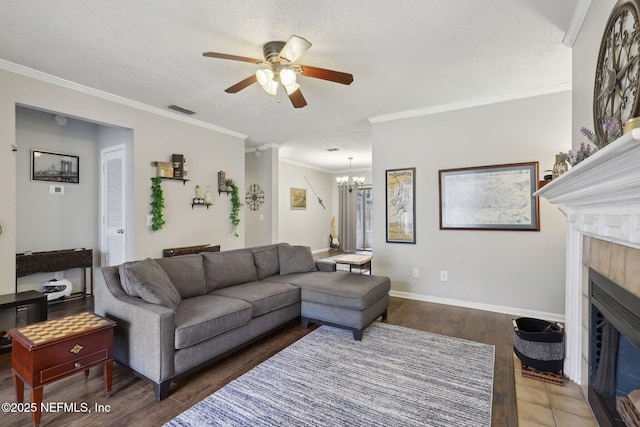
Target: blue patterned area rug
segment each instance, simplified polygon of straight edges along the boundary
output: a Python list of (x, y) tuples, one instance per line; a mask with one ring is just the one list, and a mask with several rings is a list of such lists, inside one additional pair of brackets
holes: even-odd
[(166, 426), (445, 426), (490, 426), (491, 419), (494, 357), (493, 346), (382, 323), (376, 322), (365, 331), (362, 341), (355, 341), (350, 331), (322, 326), (171, 420)]

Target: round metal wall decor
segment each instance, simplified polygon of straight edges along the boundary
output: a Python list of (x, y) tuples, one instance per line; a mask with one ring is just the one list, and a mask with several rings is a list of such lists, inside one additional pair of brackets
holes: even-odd
[(609, 143), (616, 135), (621, 135), (625, 122), (631, 118), (637, 117), (640, 113), (640, 100), (638, 94), (638, 87), (640, 83), (640, 25), (639, 21), (640, 5), (640, 0), (620, 0), (614, 7), (606, 25), (600, 47), (596, 70), (594, 89), (593, 109), (595, 133), (600, 143)]
[(245, 199), (247, 205), (252, 211), (256, 211), (261, 207), (265, 200), (265, 194), (263, 189), (257, 184), (253, 184), (248, 187)]

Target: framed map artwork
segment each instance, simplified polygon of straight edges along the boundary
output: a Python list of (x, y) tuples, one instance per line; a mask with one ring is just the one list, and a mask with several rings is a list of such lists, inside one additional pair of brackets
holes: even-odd
[(391, 243), (405, 243), (416, 244), (415, 212), (415, 199), (416, 187), (415, 183), (416, 169), (414, 168), (386, 170), (386, 242)]
[(533, 196), (538, 184), (538, 162), (531, 162), (444, 170), (439, 170), (440, 216), (440, 229), (540, 231), (538, 198)]

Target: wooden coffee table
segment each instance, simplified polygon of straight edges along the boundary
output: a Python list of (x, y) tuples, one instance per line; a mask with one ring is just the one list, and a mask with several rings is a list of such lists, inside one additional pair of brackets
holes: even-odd
[(369, 272), (369, 274), (372, 274), (371, 269), (371, 265), (372, 255), (365, 255), (347, 254), (349, 255), (344, 255), (335, 259), (335, 263), (349, 265), (349, 271), (352, 272), (354, 267), (357, 268), (359, 273)]
[(24, 383), (30, 387), (31, 404), (35, 404), (32, 412), (33, 424), (40, 425), (44, 385), (71, 375), (79, 371), (84, 371), (85, 380), (89, 373), (89, 368), (103, 364), (105, 389), (108, 395), (111, 390), (113, 359), (113, 330), (116, 322), (88, 312), (78, 314), (9, 330), (12, 337), (12, 369), (17, 402), (22, 404), (24, 396)]

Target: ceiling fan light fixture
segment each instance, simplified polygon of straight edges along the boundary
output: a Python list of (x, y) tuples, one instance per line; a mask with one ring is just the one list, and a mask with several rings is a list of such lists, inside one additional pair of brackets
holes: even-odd
[(293, 84), (289, 85), (284, 85), (284, 82), (283, 85), (288, 95), (290, 95), (296, 91), (300, 88), (299, 84), (298, 84), (294, 82)]
[(274, 74), (272, 70), (268, 68), (261, 68), (256, 71), (256, 77), (258, 82), (263, 88), (268, 85), (270, 81), (273, 81), (273, 78)]
[(284, 67), (280, 70), (279, 74), (280, 82), (286, 87), (296, 84), (296, 79), (297, 77), (295, 71), (289, 68)]
[(277, 95), (278, 84), (275, 80), (271, 80), (265, 85), (261, 87), (265, 90), (264, 91), (273, 96)]

